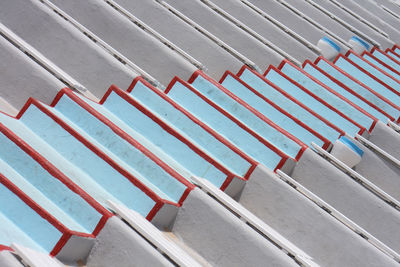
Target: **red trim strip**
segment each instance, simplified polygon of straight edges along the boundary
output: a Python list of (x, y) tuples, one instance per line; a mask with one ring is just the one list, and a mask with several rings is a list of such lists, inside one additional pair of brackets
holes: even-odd
[(174, 77), (170, 84), (169, 83), (167, 90), (165, 91), (169, 92), (173, 87), (176, 82), (178, 82), (185, 86), (186, 88), (196, 94), (200, 98), (215, 109), (221, 113), (240, 127), (246, 131), (254, 137), (260, 142), (276, 153), (282, 157), (290, 157), (278, 149), (266, 140), (260, 136), (255, 132), (242, 123), (234, 117), (229, 113), (217, 105), (199, 92), (186, 82), (178, 77)]
[[(308, 107), (296, 99), (276, 85), (270, 81), (260, 74), (252, 70), (245, 65), (240, 69), (240, 70), (237, 75), (240, 79), (240, 76), (246, 69), (250, 71), (259, 78), (277, 91), (296, 104), (323, 122), (329, 127), (330, 127), (335, 130), (339, 133), (339, 137), (345, 135), (345, 132), (341, 129)], [(250, 90), (258, 96), (265, 100), (265, 101), (273, 103), (272, 101), (271, 101), (252, 87), (250, 87)], [(268, 67), (272, 69), (272, 66)]]
[[(145, 155), (151, 159), (158, 165), (173, 177), (180, 182), (192, 190), (195, 186), (192, 184), (174, 170), (142, 145), (121, 129), (105, 117), (105, 116), (98, 112), (85, 102), (77, 96), (68, 88), (65, 88), (59, 92), (56, 98), (51, 105), (53, 108), (64, 94), (88, 112), (93, 116), (104, 124), (108, 127), (115, 133), (123, 139), (139, 150)], [(160, 198), (155, 193), (136, 178), (136, 179), (129, 180), (147, 194), (155, 200)], [(87, 145), (92, 146), (92, 150), (99, 151), (104, 158), (110, 160), (110, 162), (106, 161), (111, 165), (112, 164), (125, 176), (129, 174), (128, 172), (124, 170), (110, 159), (101, 151), (90, 144)], [(180, 206), (183, 203), (179, 203)]]
[[(269, 125), (299, 145), (301, 149), (296, 157), (297, 161), (308, 147), (306, 144), (293, 135), (274, 123), (274, 122), (247, 103), (240, 98), (233, 94), (228, 90), (220, 84), (215, 81), (201, 71), (197, 69), (193, 74), (189, 80), (189, 84), (190, 83), (194, 82), (197, 77), (200, 76), (202, 77), (212, 84), (229, 97), (234, 100)], [(320, 136), (323, 141), (325, 146), (325, 142), (331, 143), (327, 139)]]
[[(261, 99), (263, 100), (283, 114), (289, 118), (297, 124), (308, 131), (319, 139), (323, 141), (324, 142), (323, 149), (327, 149), (331, 143), (328, 139), (323, 136), (307, 125), (297, 118), (293, 116), (288, 112), (284, 110), (277, 105), (275, 103), (264, 97), (264, 98)], [(226, 71), (220, 80), (220, 83), (222, 83), (228, 75), (234, 79), (250, 91), (254, 92), (253, 91), (254, 89), (231, 72), (230, 71)]]
[[(123, 99), (137, 109), (156, 123), (165, 131), (176, 138), (183, 143), (193, 151), (197, 154), (215, 167), (222, 172), (227, 175), (227, 179), (231, 176), (235, 176), (234, 174), (218, 162), (216, 161), (205, 152), (192, 143), (179, 133), (167, 124), (138, 102), (134, 99), (127, 93), (123, 91), (116, 86), (112, 85), (109, 90), (109, 92), (113, 91)], [(103, 98), (102, 104), (106, 101), (106, 98)], [(244, 179), (243, 177), (238, 177), (240, 179)]]
[(157, 202), (155, 205), (146, 217), (147, 220), (150, 221), (152, 220), (157, 213), (164, 205), (165, 204), (161, 202)]
[[(340, 68), (329, 61), (322, 57), (319, 57), (315, 60), (314, 65), (318, 64), (318, 62), (322, 60), (324, 61), (332, 67), (334, 68), (342, 74), (356, 83), (363, 87), (370, 92), (376, 96), (380, 99), (388, 104), (394, 108), (400, 111), (400, 107), (396, 105), (392, 102), (386, 98), (357, 79)], [(353, 65), (361, 71), (369, 76), (375, 80), (374, 76), (367, 72), (349, 59), (341, 55), (343, 59), (348, 61), (349, 63)], [(399, 122), (400, 121), (400, 117), (395, 121)], [(338, 56), (337, 59), (339, 58)]]
[(50, 257), (51, 256), (53, 257), (57, 255), (66, 244), (72, 236), (71, 233), (64, 233), (58, 242), (50, 253)]
[(329, 79), (347, 91), (361, 100), (384, 115), (390, 119), (390, 120), (394, 121), (395, 119), (384, 111), (371, 102), (360, 95), (356, 92), (351, 89), (340, 81), (335, 78), (310, 61), (308, 60), (307, 60), (303, 63), (303, 67), (304, 67), (308, 64), (310, 65), (324, 75)]
[(4, 250), (11, 251), (12, 251), (12, 248), (4, 245), (0, 245), (0, 251), (6, 251)]
[(297, 86), (299, 89), (305, 92), (328, 108), (336, 113), (353, 124), (359, 128), (360, 128), (359, 134), (361, 135), (365, 130), (366, 132), (366, 128), (365, 128), (346, 116), (341, 112), (324, 101), (314, 94), (312, 93), (300, 84), (295, 81), (283, 73), (278, 69), (275, 67), (271, 65), (264, 74), (265, 77), (271, 69), (275, 71), (290, 82)]
[(292, 63), (288, 60), (284, 59), (278, 67), (279, 71), (283, 68), (285, 64), (288, 64), (299, 71), (308, 78), (310, 79), (323, 88), (328, 91), (332, 94), (344, 101), (351, 106), (356, 109), (363, 114), (373, 120), (373, 122), (369, 128), (369, 132), (371, 132), (375, 126), (378, 121), (379, 120), (366, 111), (343, 96), (331, 88), (327, 86), (317, 79)]
[(202, 128), (220, 142), (222, 143), (242, 158), (251, 164), (251, 166), (247, 173), (244, 176), (245, 180), (249, 178), (252, 172), (252, 168), (256, 167), (258, 163), (253, 159), (246, 154), (229, 141), (223, 137), (218, 133), (194, 116), (189, 112), (179, 105), (165, 94), (151, 85), (141, 77), (139, 76), (135, 78), (127, 91), (130, 92), (132, 91), (138, 82), (140, 82), (147, 87), (147, 88), (155, 93), (166, 102), (172, 106)]
[(385, 50), (385, 51), (389, 56), (389, 53), (394, 55), (395, 56), (400, 59), (400, 55), (394, 51), (393, 51), (388, 48), (388, 49)]

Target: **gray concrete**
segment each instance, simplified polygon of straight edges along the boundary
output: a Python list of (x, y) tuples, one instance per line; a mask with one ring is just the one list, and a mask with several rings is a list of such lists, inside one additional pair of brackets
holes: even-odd
[(301, 62), (307, 59), (314, 61), (318, 54), (315, 53), (303, 44), (298, 41), (269, 21), (261, 16), (238, 0), (212, 0), (212, 2), (249, 27), (263, 37), (268, 40), (291, 56)]
[(127, 88), (137, 74), (126, 67), (83, 34), (54, 12), (36, 0), (4, 0), (0, 2), (0, 21), (7, 27), (27, 42), (46, 57), (99, 98), (102, 97), (108, 87), (113, 83), (122, 88)]
[(19, 262), (9, 251), (4, 251), (0, 252), (0, 266), (3, 267), (23, 267), (24, 265)]
[[(58, 90), (62, 89), (65, 85), (26, 55), (5, 39), (0, 36), (0, 68), (2, 72), (2, 76), (0, 80), (0, 96), (18, 110), (25, 104), (29, 97), (33, 97), (49, 105), (55, 96)], [(7, 110), (1, 109), (3, 111), (7, 112)]]
[[(227, 69), (238, 71), (243, 63), (221, 47), (166, 9), (166, 8), (154, 1), (144, 0), (114, 0), (125, 9), (179, 47), (203, 64), (206, 68), (205, 72), (214, 79), (218, 80)], [(150, 12), (152, 15), (148, 16)]]
[(183, 204), (178, 213), (172, 232), (188, 246), (195, 251), (213, 266), (265, 266), (266, 262), (270, 266), (298, 266), (294, 261), (271, 243), (222, 206), (218, 204), (206, 194), (196, 187), (189, 195)]
[(323, 200), (350, 219), (398, 253), (400, 252), (400, 232), (397, 230), (400, 229), (400, 213), (375, 195), (359, 184), (347, 175), (318, 155), (309, 148), (305, 152), (292, 173), (292, 177)]
[(396, 132), (380, 121), (379, 121), (371, 133), (368, 139), (370, 141), (397, 159), (400, 160), (400, 134)]
[(114, 216), (108, 220), (105, 226), (97, 237), (96, 242), (87, 260), (87, 267), (105, 267), (116, 266), (120, 267), (141, 266), (174, 266), (151, 245), (136, 232), (118, 218)]
[(284, 0), (289, 4), (299, 10), (306, 15), (317, 22), (343, 39), (347, 41), (355, 34), (345, 27), (339, 23), (335, 21), (325, 14), (305, 1), (291, 0)]
[[(399, 20), (391, 16), (388, 16), (386, 11), (382, 10), (383, 9), (377, 7), (372, 10), (368, 8), (368, 4), (366, 4), (369, 0), (364, 0), (361, 6), (353, 0), (334, 0), (338, 3), (341, 4), (361, 17), (366, 20), (373, 25), (381, 29), (389, 35), (390, 39), (396, 42), (400, 42), (400, 31), (396, 28), (400, 22)], [(380, 18), (381, 17), (384, 13), (384, 17)]]
[(72, 236), (62, 248), (60, 252), (58, 253), (56, 257), (61, 261), (65, 263), (72, 264), (81, 262), (85, 262), (95, 242), (96, 241), (92, 238), (88, 238), (76, 236)]
[[(329, 36), (335, 40), (335, 32), (330, 31), (326, 29), (329, 33), (327, 33), (316, 27), (315, 24), (320, 24), (310, 18), (311, 22), (306, 20), (283, 5), (276, 0), (267, 1), (263, 0), (248, 0), (253, 4), (265, 12), (270, 15), (283, 24), (300, 35), (304, 38), (316, 45), (320, 39), (324, 36)], [(336, 40), (336, 42), (345, 52), (349, 49), (341, 43)], [(349, 40), (343, 40), (344, 44)]]
[(275, 174), (264, 168), (258, 167), (254, 172), (243, 191), (239, 201), (244, 206), (290, 241), (312, 257), (315, 262), (321, 266), (389, 266), (397, 264), (359, 236), (302, 195), (283, 181), (278, 179)]
[(364, 153), (361, 162), (354, 167), (354, 170), (366, 178), (374, 184), (396, 199), (400, 201), (400, 168), (391, 161), (375, 153), (364, 146), (358, 142), (358, 145), (363, 149)]
[(50, 0), (56, 5), (100, 38), (141, 68), (151, 75), (160, 82), (166, 86), (175, 75), (187, 80), (197, 68), (181, 56), (152, 36), (145, 32), (102, 0), (90, 0), (86, 1), (74, 0)]
[[(342, 20), (350, 25), (359, 32), (361, 32), (365, 34), (369, 37), (380, 43), (384, 49), (385, 48), (392, 47), (394, 44), (394, 42), (363, 23), (359, 20), (353, 16), (349, 14), (342, 9), (332, 3), (328, 0), (317, 0), (319, 1), (311, 0), (315, 3), (324, 8)], [(354, 35), (362, 36), (356, 33)]]
[(246, 57), (255, 63), (261, 70), (265, 70), (270, 64), (277, 65), (283, 60), (283, 57), (259, 41), (231, 23), (203, 4), (199, 0), (185, 1), (181, 1), (167, 0), (166, 2), (214, 35)]

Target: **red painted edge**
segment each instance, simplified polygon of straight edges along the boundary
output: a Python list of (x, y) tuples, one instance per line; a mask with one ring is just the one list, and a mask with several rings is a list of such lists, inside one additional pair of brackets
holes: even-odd
[[(400, 85), (400, 80), (397, 79), (392, 76), (380, 68), (368, 61), (364, 58), (350, 50), (346, 53), (346, 57), (348, 57), (348, 55), (352, 54), (354, 55), (366, 63), (391, 79), (396, 82)], [(400, 92), (395, 89), (392, 87), (391, 87), (399, 96), (400, 94)]]
[[(108, 218), (112, 217), (114, 215), (102, 206), (88, 194), (66, 176), (53, 165), (49, 161), (36, 151), (20, 138), (17, 136), (10, 130), (2, 124), (0, 122), (0, 132), (13, 142), (23, 151), (39, 164), (44, 169), (51, 175), (56, 179), (63, 183), (66, 186), (73, 192), (77, 194), (82, 198), (92, 207), (102, 215), (102, 217), (98, 223), (96, 227), (90, 236), (96, 236), (103, 227)], [(34, 104), (35, 100), (30, 98), (26, 104)], [(84, 236), (89, 236), (85, 233), (80, 233), (76, 232), (75, 235)]]
[[(97, 119), (107, 126), (117, 135), (139, 150), (145, 155), (151, 159), (165, 171), (177, 180), (183, 184), (190, 189), (194, 189), (194, 185), (187, 180), (178, 173), (154, 154), (138, 142), (109, 120), (103, 115), (95, 110), (88, 104), (77, 96), (68, 88), (65, 88), (59, 92), (56, 98), (51, 105), (53, 107), (56, 105), (63, 95), (67, 96)], [(125, 176), (129, 176), (133, 177), (130, 173), (124, 170), (113, 161), (100, 150), (90, 144), (87, 145), (92, 146), (91, 150), (102, 157), (111, 165), (116, 168), (119, 172)], [(130, 180), (133, 183), (150, 197), (157, 200), (166, 201), (160, 199), (157, 194), (156, 194), (139, 180), (137, 178)], [(182, 204), (182, 202), (178, 202), (178, 206)]]
[[(310, 127), (297, 118), (292, 115), (288, 112), (284, 110), (280, 107), (270, 100), (264, 97), (260, 99), (263, 100), (283, 114), (289, 118), (297, 124), (308, 131), (319, 139), (323, 141), (324, 143), (323, 148), (326, 149), (330, 146), (331, 142), (326, 138)], [(220, 83), (222, 83), (228, 75), (234, 79), (250, 91), (252, 92), (256, 91), (252, 87), (243, 81), (238, 77), (230, 71), (226, 71), (220, 80)], [(255, 95), (259, 96), (259, 93)]]
[(72, 236), (70, 233), (64, 233), (56, 245), (50, 253), (50, 256), (54, 256), (53, 257), (58, 254), (61, 250), (66, 244)]
[(389, 59), (395, 63), (399, 65), (400, 65), (400, 59), (397, 59), (388, 54), (380, 49), (374, 47), (374, 49), (369, 53), (372, 56), (377, 59), (377, 61), (397, 74), (400, 75), (400, 72), (389, 65), (381, 60), (377, 58), (373, 55), (373, 52), (376, 51), (382, 54)]
[[(254, 108), (243, 100), (232, 93), (220, 84), (199, 70), (198, 70), (193, 73), (194, 74), (190, 77), (189, 82), (190, 83), (194, 82), (197, 77), (200, 76), (202, 77), (212, 84), (229, 97), (235, 101), (255, 115), (260, 119), (270, 126), (290, 139), (296, 143), (301, 147), (299, 152), (296, 157), (297, 161), (308, 147), (306, 144), (290, 133), (280, 127), (267, 117)], [(330, 141), (324, 138), (320, 135), (321, 139), (325, 143)]]
[(199, 92), (189, 84), (185, 81), (181, 79), (178, 77), (174, 77), (170, 84), (168, 86), (168, 92), (172, 89), (175, 83), (178, 82), (185, 86), (185, 88), (186, 88), (194, 93), (198, 96), (204, 101), (222, 114), (247, 132), (254, 137), (260, 142), (276, 153), (282, 157), (290, 157), (281, 151), (273, 145), (263, 138), (256, 133), (238, 120), (229, 113), (211, 101), (206, 97)]
[(2, 245), (0, 245), (0, 251), (6, 251), (4, 250), (11, 251), (12, 251), (12, 248), (8, 246)]
[[(223, 166), (223, 165), (216, 161), (205, 152), (199, 148), (171, 127), (162, 120), (156, 116), (149, 110), (134, 99), (126, 92), (120, 89), (116, 86), (112, 85), (109, 90), (114, 92), (127, 102), (133, 106), (160, 126), (164, 130), (179, 140), (183, 143), (193, 151), (212, 165), (222, 172), (227, 175), (226, 180), (235, 175), (229, 170)], [(242, 177), (238, 177), (238, 179), (245, 179)], [(103, 104), (106, 100), (104, 98)]]
[[(328, 126), (335, 130), (340, 134), (339, 137), (345, 135), (345, 132), (341, 129), (308, 107), (296, 99), (276, 85), (257, 72), (254, 71), (249, 68), (245, 65), (239, 70), (239, 71), (237, 75), (239, 77), (246, 69), (250, 71), (259, 78), (270, 86), (290, 100), (323, 122)], [(264, 96), (256, 90), (253, 88), (251, 88), (251, 91), (257, 95), (265, 100), (270, 100)], [(272, 68), (272, 64), (271, 66), (268, 68)]]
[(138, 82), (140, 82), (144, 85), (150, 90), (154, 92), (166, 102), (185, 115), (185, 116), (198, 125), (220, 142), (222, 143), (242, 158), (251, 164), (251, 166), (247, 173), (244, 176), (245, 180), (249, 178), (251, 174), (253, 169), (257, 166), (258, 162), (253, 159), (246, 154), (229, 141), (222, 136), (197, 118), (170, 98), (164, 93), (158, 89), (153, 86), (141, 77), (137, 76), (133, 81), (127, 91), (130, 92), (132, 91)]
[(384, 115), (392, 121), (396, 120), (395, 119), (384, 111), (371, 102), (360, 95), (356, 92), (351, 89), (340, 81), (335, 78), (316, 65), (311, 62), (312, 61), (307, 60), (306, 61), (303, 65), (304, 68), (308, 63), (310, 65), (321, 73), (329, 79), (341, 87), (367, 104)]
[(297, 86), (299, 89), (305, 92), (328, 108), (336, 113), (359, 128), (360, 128), (359, 132), (357, 132), (361, 135), (365, 130), (366, 132), (366, 128), (360, 125), (335, 108), (330, 105), (323, 100), (319, 98), (319, 97), (312, 93), (300, 84), (295, 81), (282, 72), (274, 66), (270, 65), (270, 66), (264, 74), (265, 77), (267, 75), (269, 71), (273, 70), (275, 71), (290, 82)]
[[(386, 98), (357, 79), (343, 70), (326, 59), (322, 57), (318, 57), (316, 61), (314, 62), (315, 66), (319, 61), (323, 60), (324, 61), (332, 67), (348, 78), (360, 85), (383, 101), (385, 102), (394, 108), (400, 111), (400, 106), (398, 106)], [(345, 57), (341, 56), (344, 60), (346, 60), (351, 64), (353, 65), (361, 71), (375, 80), (374, 77), (376, 76), (371, 76), (371, 74), (360, 67), (349, 59)], [(399, 122), (400, 121), (400, 117), (395, 121)]]
[(285, 59), (281, 62), (281, 63), (278, 68), (280, 70), (287, 64), (291, 65), (291, 66), (299, 71), (305, 76), (320, 86), (345, 102), (351, 106), (359, 111), (359, 112), (373, 120), (373, 122), (369, 128), (369, 132), (371, 132), (375, 126), (378, 121), (378, 119), (363, 109), (346, 98), (331, 88), (324, 84), (320, 81), (300, 68), (289, 61)]
[(392, 54), (398, 58), (399, 58), (400, 61), (400, 54), (399, 54), (396, 52), (392, 50), (390, 50), (389, 48), (384, 51), (387, 53), (391, 52), (389, 53)]

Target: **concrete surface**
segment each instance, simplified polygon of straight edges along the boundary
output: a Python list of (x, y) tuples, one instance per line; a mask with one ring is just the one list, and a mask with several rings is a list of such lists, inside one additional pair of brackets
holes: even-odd
[[(2, 71), (2, 77), (0, 80), (0, 96), (3, 98), (17, 110), (21, 109), (29, 97), (34, 97), (45, 103), (49, 104), (54, 97), (57, 91), (64, 87), (66, 85), (56, 78), (35, 62), (25, 54), (1, 36), (0, 38), (0, 68)], [(0, 110), (7, 112), (9, 110), (0, 108)]]
[(297, 181), (333, 207), (397, 252), (400, 252), (400, 234), (397, 230), (400, 226), (400, 213), (382, 200), (324, 159), (310, 149), (307, 149), (293, 171), (292, 176)]
[(130, 69), (129, 69), (82, 33), (75, 28), (61, 17), (38, 1), (36, 0), (5, 0), (0, 3), (0, 18), (2, 23), (68, 74), (99, 98), (104, 94), (106, 90), (113, 82), (124, 88), (128, 86), (132, 79), (138, 75)]
[(395, 264), (390, 258), (383, 254), (365, 240), (342, 224), (302, 195), (293, 188), (281, 180), (273, 173), (260, 166), (254, 172), (243, 191), (239, 200), (240, 205), (241, 204), (313, 258), (314, 261), (321, 266), (382, 266), (387, 264), (390, 266)]
[(115, 266), (117, 265), (121, 267), (140, 266), (173, 266), (173, 264), (169, 261), (150, 244), (131, 228), (120, 219), (115, 216), (114, 215), (106, 224), (101, 233), (97, 236), (95, 244), (87, 260), (86, 267), (104, 267)]
[(0, 252), (0, 266), (5, 267), (23, 267), (23, 264), (14, 257), (11, 253), (12, 252), (7, 251), (4, 251)]
[(196, 188), (188, 197), (178, 212), (172, 231), (181, 240), (188, 246), (193, 249), (211, 264), (218, 266), (261, 266), (267, 263), (272, 266), (298, 266), (294, 261), (271, 243), (245, 224), (228, 210), (221, 206), (200, 189)]
[(379, 122), (375, 128), (371, 133), (371, 134), (368, 139), (379, 147), (397, 159), (400, 160), (400, 134), (396, 132), (390, 128), (385, 124), (383, 122)]

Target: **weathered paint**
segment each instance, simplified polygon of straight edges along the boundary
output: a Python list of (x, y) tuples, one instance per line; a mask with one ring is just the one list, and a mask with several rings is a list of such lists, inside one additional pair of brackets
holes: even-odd
[(155, 114), (172, 125), (198, 146), (210, 153), (213, 157), (217, 159), (234, 172), (244, 177), (248, 177), (250, 171), (256, 163), (237, 148), (235, 147), (227, 140), (181, 107), (166, 95), (141, 79), (136, 79), (132, 84), (129, 90), (131, 96), (149, 109)]
[[(387, 113), (392, 116), (396, 119), (400, 117), (400, 107), (397, 106), (382, 95), (372, 89), (374, 84), (373, 80), (367, 78), (367, 76), (360, 77), (361, 76), (353, 76), (348, 73), (344, 70), (322, 58), (320, 58), (315, 61), (316, 65), (327, 73), (341, 82), (350, 88), (358, 94), (368, 100)], [(372, 84), (368, 83), (372, 80)], [(367, 79), (362, 79), (364, 77)]]
[(257, 137), (248, 131), (247, 128), (237, 124), (225, 114), (215, 108), (205, 101), (197, 94), (190, 90), (184, 82), (176, 79), (170, 84), (168, 94), (171, 98), (187, 110), (220, 133), (244, 151), (264, 165), (273, 170), (281, 163), (283, 154), (279, 155), (278, 149), (270, 148), (274, 145), (267, 146), (268, 142), (260, 137)]
[(314, 135), (311, 130), (306, 129), (303, 126), (287, 116), (281, 111), (272, 103), (268, 103), (261, 98), (256, 95), (246, 87), (246, 85), (241, 83), (238, 77), (235, 78), (232, 73), (227, 73), (224, 77), (221, 83), (222, 85), (236, 96), (244, 100), (248, 104), (264, 115), (271, 119), (273, 121), (280, 127), (291, 133), (298, 138), (308, 145), (312, 142), (318, 143), (322, 147), (324, 144), (324, 140)]
[(1, 205), (0, 210), (0, 243), (10, 246), (14, 241), (24, 246), (44, 252), (50, 253), (62, 236), (62, 233), (41, 216), (1, 183), (0, 184), (0, 197), (1, 203), (7, 203), (7, 205)]
[(305, 92), (290, 80), (283, 76), (281, 74), (278, 69), (270, 68), (268, 72), (265, 76), (270, 81), (286, 91), (288, 93), (302, 103), (314, 110), (323, 117), (327, 119), (335, 125), (339, 127), (349, 134), (354, 135), (360, 131), (360, 127), (358, 127), (333, 110), (328, 107), (316, 99)]
[(385, 121), (387, 120), (387, 116), (380, 112), (358, 97), (343, 88), (343, 87), (336, 83), (328, 77), (321, 72), (310, 63), (303, 65), (304, 72), (305, 71), (317, 79), (322, 83), (334, 90), (341, 95), (345, 97), (351, 101), (355, 104), (363, 109), (378, 119)]
[[(336, 140), (340, 135), (345, 134), (341, 130), (330, 125), (325, 121), (318, 114), (312, 113), (313, 111), (308, 109), (303, 103), (299, 102), (295, 99), (283, 94), (283, 90), (260, 75), (243, 66), (241, 73), (237, 74), (241, 81), (245, 82), (248, 85), (255, 90), (253, 92), (259, 96), (269, 100), (284, 110), (302, 121), (318, 132), (318, 133), (332, 141)], [(242, 90), (240, 91), (233, 87), (229, 89), (239, 96), (250, 100), (250, 94), (249, 94)], [(252, 106), (254, 103), (252, 100)]]
[(264, 138), (274, 145), (279, 149), (293, 158), (296, 158), (305, 145), (297, 140), (291, 139), (287, 132), (281, 129), (274, 123), (266, 120), (245, 106), (239, 103), (235, 98), (231, 97), (226, 94), (216, 86), (199, 74), (194, 80), (191, 80), (191, 85), (205, 96), (245, 124), (258, 133)]
[(400, 83), (385, 73), (380, 69), (373, 65), (369, 63), (361, 57), (353, 53), (348, 53), (347, 56), (352, 61), (360, 66), (373, 75), (378, 79), (382, 81), (394, 89), (398, 92), (400, 92)]
[(355, 122), (369, 130), (372, 130), (374, 123), (376, 123), (376, 118), (374, 118), (363, 110), (356, 106), (352, 103), (345, 99), (343, 99), (336, 95), (328, 88), (323, 84), (302, 72), (301, 69), (294, 66), (290, 62), (285, 62), (279, 66), (279, 69), (285, 74), (297, 82), (302, 85), (311, 92), (324, 101), (344, 114)]

